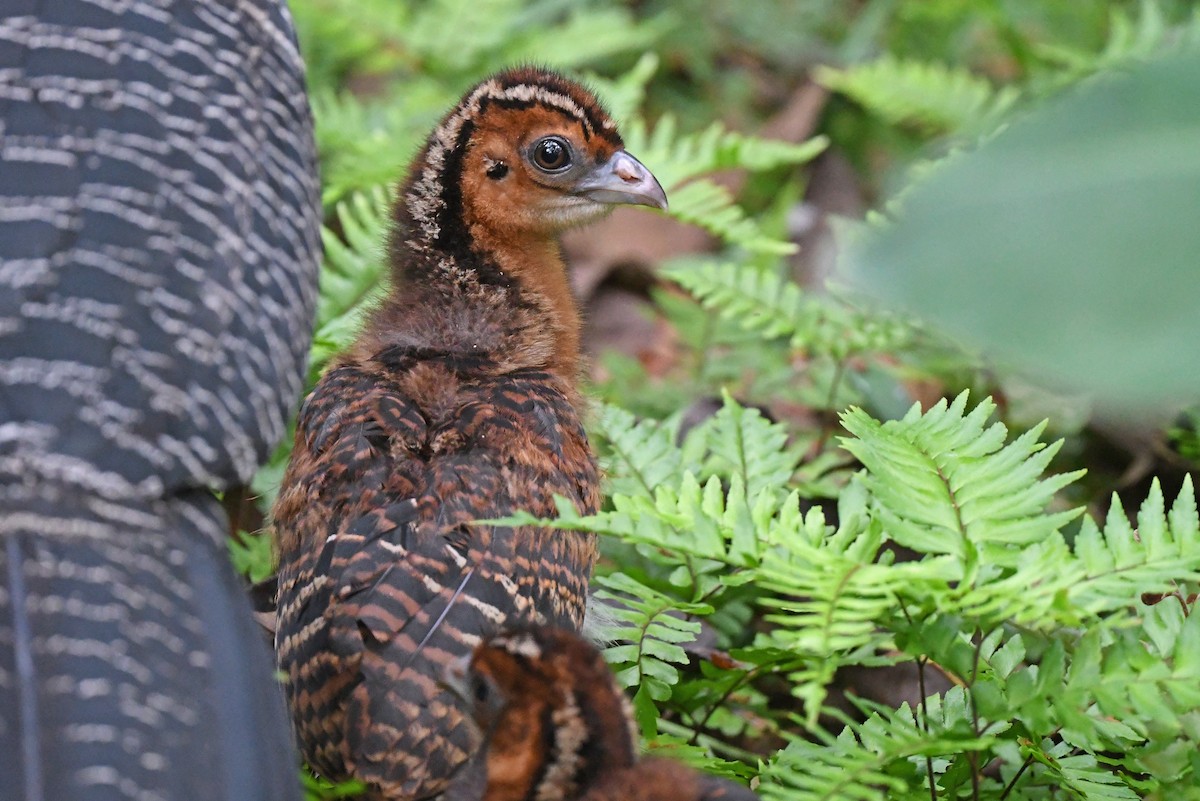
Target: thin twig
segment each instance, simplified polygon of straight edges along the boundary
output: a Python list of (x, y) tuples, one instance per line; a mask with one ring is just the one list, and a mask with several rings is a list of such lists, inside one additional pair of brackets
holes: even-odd
[[(976, 627), (975, 634), (975, 647), (969, 695), (971, 708), (973, 733), (975, 738), (980, 738), (980, 731), (978, 711), (974, 693), (974, 686), (977, 680), (984, 634)], [(972, 750), (968, 756), (971, 767), (972, 793), (972, 801), (979, 801), (980, 797), (979, 764), (979, 757), (977, 751)]]
[[(922, 731), (928, 734), (929, 728), (928, 718), (927, 693), (925, 681), (925, 666), (928, 660), (927, 656), (923, 654), (917, 657), (917, 667), (921, 712), (921, 718), (920, 722)], [(926, 755), (925, 760), (931, 801), (938, 801), (931, 755)], [(900, 608), (904, 617), (910, 626), (916, 625), (902, 600), (900, 600)]]
[[(922, 728), (928, 735), (928, 719), (927, 696), (924, 671), (927, 657), (923, 655), (917, 658), (918, 681), (921, 698), (922, 722)], [(931, 801), (938, 801), (931, 755), (927, 754), (925, 760)]]
[[(834, 377), (831, 382), (830, 390), (825, 405), (826, 412), (833, 410), (837, 391), (844, 376), (846, 364), (846, 359), (837, 360)], [(826, 422), (822, 426), (821, 432), (817, 441), (814, 453), (819, 455), (824, 450), (825, 446), (837, 425), (830, 425)]]
[(1002, 791), (998, 801), (1004, 801), (1015, 787), (1018, 780), (1031, 765), (1033, 761), (1032, 754), (1027, 757), (1022, 765)]
[(701, 734), (700, 729), (706, 727), (708, 722), (717, 709), (722, 707), (732, 694), (746, 684), (749, 679), (756, 674), (759, 670), (768, 665), (759, 665), (745, 672), (742, 676), (738, 677), (714, 704), (710, 706), (703, 719), (696, 723), (696, 729), (690, 742), (693, 746), (697, 743)]

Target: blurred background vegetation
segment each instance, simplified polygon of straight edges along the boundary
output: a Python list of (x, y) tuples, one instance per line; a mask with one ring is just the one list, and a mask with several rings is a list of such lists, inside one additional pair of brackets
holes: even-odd
[[(1200, 459), (1199, 408), (1200, 73), (1195, 56), (1200, 14), (1184, 0), (771, 0), (711, 2), (656, 0), (291, 0), (309, 73), (323, 177), (326, 255), (311, 378), (352, 338), (360, 312), (379, 291), (383, 237), (393, 187), (432, 126), (472, 82), (503, 66), (527, 61), (562, 68), (594, 85), (620, 122), (629, 149), (659, 176), (671, 199), (670, 216), (625, 209), (564, 241), (587, 324), (590, 394), (599, 400), (592, 429), (611, 476), (609, 509), (644, 515), (589, 524), (609, 536), (598, 582), (619, 612), (609, 657), (636, 695), (640, 724), (650, 741), (709, 768), (756, 781), (764, 795), (783, 798), (1199, 798), (1195, 749), (1200, 727), (1174, 689), (1133, 733), (1077, 733), (1078, 721), (1023, 719), (1027, 697), (995, 712), (1019, 722), (987, 736), (973, 692), (993, 678), (1005, 699), (1007, 673), (987, 661), (992, 653), (1019, 675), (1057, 658), (1064, 688), (1087, 648), (1136, 648), (1146, 634), (1084, 642), (1088, 627), (1127, 629), (1160, 607), (1126, 599), (1088, 607), (1091, 618), (969, 611), (943, 615), (960, 575), (922, 597), (930, 617), (906, 634), (886, 604), (858, 614), (870, 637), (797, 646), (802, 613), (780, 623), (780, 608), (815, 595), (817, 587), (768, 567), (772, 520), (842, 543), (838, 558), (874, 567), (913, 560), (933, 575), (939, 548), (881, 522), (922, 505), (919, 496), (888, 500), (908, 479), (867, 455), (880, 435), (846, 408), (885, 422), (970, 390), (970, 404), (949, 409), (957, 433), (995, 431), (969, 424), (971, 405), (1015, 438), (1029, 431), (1062, 443), (1039, 454), (1035, 474), (1006, 489), (997, 474), (979, 492), (1018, 501), (1044, 468), (1059, 476), (1028, 518), (1068, 544), (1076, 535), (1075, 509), (1102, 518), (1182, 491)], [(730, 515), (738, 491), (755, 514), (757, 544), (748, 546), (720, 522), (725, 551), (679, 542), (687, 490), (714, 477)], [(1162, 626), (1160, 665), (1181, 682), (1197, 668), (1172, 662), (1194, 598), (1184, 590), (1200, 568), (1200, 548), (1176, 532), (1175, 575), (1160, 569), (1141, 590), (1179, 589), (1182, 610)], [(269, 507), (289, 450), (286, 442), (237, 511), (242, 528), (254, 530)], [(255, 578), (271, 572), (269, 539), (242, 533), (234, 547), (237, 563)], [(924, 441), (912, 416), (892, 430), (925, 448), (958, 448), (946, 434)], [(823, 517), (801, 520), (767, 508), (786, 497)], [(909, 743), (896, 729), (908, 715), (921, 736), (894, 753), (877, 739)], [(1074, 698), (1075, 711), (1097, 719), (1118, 708)], [(1020, 581), (1027, 566), (1000, 560), (996, 581)], [(798, 780), (823, 759), (837, 781)], [(854, 538), (871, 530), (881, 541), (860, 554)], [(962, 642), (975, 661), (955, 671)], [(668, 511), (658, 486), (679, 488)], [(732, 569), (742, 583), (715, 578)], [(1171, 523), (1187, 529), (1185, 509)]]

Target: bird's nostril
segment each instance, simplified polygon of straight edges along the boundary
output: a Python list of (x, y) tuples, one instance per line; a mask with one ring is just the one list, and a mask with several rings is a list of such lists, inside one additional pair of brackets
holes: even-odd
[(627, 183), (636, 183), (642, 180), (644, 176), (642, 171), (638, 169), (638, 165), (634, 163), (629, 158), (620, 158), (614, 168), (614, 173), (622, 180)]

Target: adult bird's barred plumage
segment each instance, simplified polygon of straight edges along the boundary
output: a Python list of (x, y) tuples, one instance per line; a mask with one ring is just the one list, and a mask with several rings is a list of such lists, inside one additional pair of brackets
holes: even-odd
[(539, 626), (506, 632), (478, 646), (473, 654), (450, 663), (443, 680), (469, 705), (474, 720), (486, 737), (482, 750), (447, 793), (447, 801), (645, 801), (756, 801), (757, 796), (744, 786), (699, 772), (672, 760), (659, 758), (640, 759), (631, 707), (599, 651), (575, 632)]
[(280, 0), (199, 3), (168, 0), (4, 0), (0, 19), (0, 795), (29, 801), (85, 799), (296, 799), (300, 791), (281, 693), (226, 552), (226, 518), (209, 490), (246, 482), (285, 432), (290, 405), (301, 385), (315, 305), (319, 210), (314, 146), (303, 71), (288, 12)]
[(504, 528), (472, 523), (522, 510), (553, 516), (557, 494), (583, 513), (596, 511), (600, 498), (597, 468), (578, 414), (579, 318), (555, 237), (562, 229), (593, 219), (618, 202), (665, 207), (666, 198), (652, 174), (624, 150), (615, 126), (588, 91), (553, 72), (524, 68), (502, 72), (474, 86), (439, 124), (414, 162), (396, 204), (390, 248), (392, 288), (349, 351), (334, 363), (301, 409), (293, 454), (274, 512), (280, 550), (277, 650), (304, 754), (312, 766), (329, 778), (360, 778), (382, 799), (415, 799), (437, 795), (478, 745), (477, 737), (456, 698), (437, 683), (445, 663), (508, 625), (538, 621), (576, 628), (582, 623), (587, 587), (596, 552), (592, 536), (526, 527)]

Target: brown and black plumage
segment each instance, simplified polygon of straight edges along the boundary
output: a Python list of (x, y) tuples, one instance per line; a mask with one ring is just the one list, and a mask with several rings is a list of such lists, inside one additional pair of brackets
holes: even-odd
[(483, 752), (449, 794), (454, 801), (661, 801), (755, 801), (756, 795), (741, 785), (701, 773), (671, 759), (638, 759), (636, 737), (628, 703), (599, 652), (575, 632), (538, 626), (499, 635), (478, 647), (471, 657), (459, 659), (448, 667), (445, 680), (472, 708), (472, 716), (487, 738)]
[(525, 67), (500, 73), (474, 86), (437, 127), (412, 165), (394, 210), (395, 226), (389, 248), (393, 287), (351, 348), (328, 371), (301, 409), (293, 454), (274, 513), (280, 551), (277, 649), (303, 752), (312, 766), (330, 778), (359, 778), (381, 799), (416, 799), (438, 794), (479, 742), (456, 697), (437, 683), (445, 665), (508, 626), (532, 623), (579, 627), (596, 546), (589, 535), (473, 524), (521, 509), (552, 516), (555, 495), (567, 498), (584, 514), (599, 504), (598, 470), (578, 415), (579, 319), (556, 239), (561, 230), (597, 217), (613, 204), (666, 205), (665, 196), (651, 173), (625, 151), (613, 123), (588, 91), (554, 73)]

